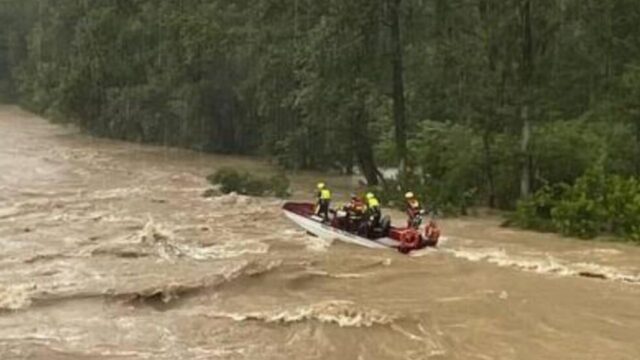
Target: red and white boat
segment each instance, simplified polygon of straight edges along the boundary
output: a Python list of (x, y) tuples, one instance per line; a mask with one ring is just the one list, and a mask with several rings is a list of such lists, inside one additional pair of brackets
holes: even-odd
[(327, 223), (323, 222), (321, 217), (315, 215), (315, 205), (310, 203), (298, 203), (288, 202), (283, 207), (284, 214), (290, 219), (308, 232), (318, 237), (328, 240), (338, 240), (370, 248), (395, 248), (404, 253), (427, 247), (435, 247), (438, 243), (440, 232), (435, 223), (431, 221), (426, 225), (423, 232), (411, 227), (400, 228), (391, 226), (388, 224), (386, 229), (379, 229), (376, 234), (370, 237), (362, 236), (346, 230), (339, 216), (334, 216), (332, 220)]

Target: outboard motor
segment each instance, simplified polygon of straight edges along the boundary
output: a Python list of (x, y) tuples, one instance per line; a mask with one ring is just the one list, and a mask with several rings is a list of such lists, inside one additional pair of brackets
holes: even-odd
[(332, 222), (332, 226), (344, 230), (346, 230), (347, 225), (348, 221), (348, 215), (346, 211), (342, 210), (338, 210), (334, 211), (334, 217)]
[(391, 219), (389, 215), (384, 215), (380, 221), (379, 225), (381, 233), (381, 237), (385, 237), (389, 235), (389, 233), (391, 226)]
[(376, 239), (388, 236), (391, 226), (391, 221), (390, 216), (386, 215), (380, 219), (376, 227), (370, 229), (368, 237), (372, 239)]

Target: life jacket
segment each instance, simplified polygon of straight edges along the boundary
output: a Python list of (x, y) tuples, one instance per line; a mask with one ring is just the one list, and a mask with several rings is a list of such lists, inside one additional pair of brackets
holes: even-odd
[(407, 201), (407, 215), (408, 215), (410, 219), (412, 219), (418, 215), (421, 209), (420, 202), (416, 199), (411, 199)]
[(379, 209), (380, 205), (380, 204), (377, 198), (373, 197), (375, 198), (366, 199), (368, 200), (367, 203), (369, 204), (367, 204), (370, 209)]
[(416, 199), (411, 199), (407, 201), (407, 204), (410, 209), (415, 210), (420, 209), (420, 204), (418, 200)]
[(321, 189), (318, 194), (318, 198), (321, 200), (331, 200), (331, 194), (330, 190), (326, 189)]

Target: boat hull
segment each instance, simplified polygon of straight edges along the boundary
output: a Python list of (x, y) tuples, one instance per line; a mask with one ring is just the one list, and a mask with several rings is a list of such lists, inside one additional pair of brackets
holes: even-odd
[(387, 248), (393, 248), (399, 246), (399, 242), (389, 238), (383, 238), (372, 240), (358, 236), (354, 234), (335, 228), (323, 223), (322, 222), (311, 217), (307, 217), (285, 209), (284, 213), (289, 219), (310, 233), (323, 239), (331, 241), (336, 240), (376, 249)]
[[(439, 231), (437, 236), (432, 238), (428, 238), (419, 234), (416, 229), (410, 228), (397, 228), (392, 226), (389, 230), (387, 236), (373, 239), (360, 236), (342, 229), (334, 223), (331, 224), (323, 222), (321, 218), (315, 214), (315, 205), (308, 203), (286, 203), (283, 207), (284, 214), (291, 220), (311, 234), (330, 241), (337, 240), (366, 247), (375, 249), (388, 248), (395, 248), (404, 253), (430, 246), (436, 246), (438, 241)], [(409, 243), (407, 236), (411, 236), (414, 241)]]

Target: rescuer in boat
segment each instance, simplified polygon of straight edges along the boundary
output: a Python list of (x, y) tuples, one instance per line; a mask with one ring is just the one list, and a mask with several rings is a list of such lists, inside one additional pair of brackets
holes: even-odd
[(362, 200), (361, 198), (354, 194), (351, 194), (350, 201), (342, 208), (347, 214), (347, 219), (346, 230), (352, 232), (357, 233), (361, 233), (363, 230), (364, 217), (367, 210), (367, 206)]
[(374, 228), (379, 226), (380, 220), (382, 215), (381, 214), (380, 202), (373, 193), (370, 192), (365, 195), (367, 206), (367, 217), (369, 224), (368, 224), (370, 228)]
[(407, 207), (406, 212), (408, 216), (408, 227), (412, 227), (417, 229), (421, 224), (424, 211), (420, 204), (419, 200), (415, 196), (413, 192), (406, 192), (405, 196)]
[(317, 194), (316, 215), (321, 216), (324, 222), (329, 222), (329, 211), (331, 200), (331, 191), (327, 188), (325, 183), (321, 182), (317, 184), (317, 190), (318, 188)]

